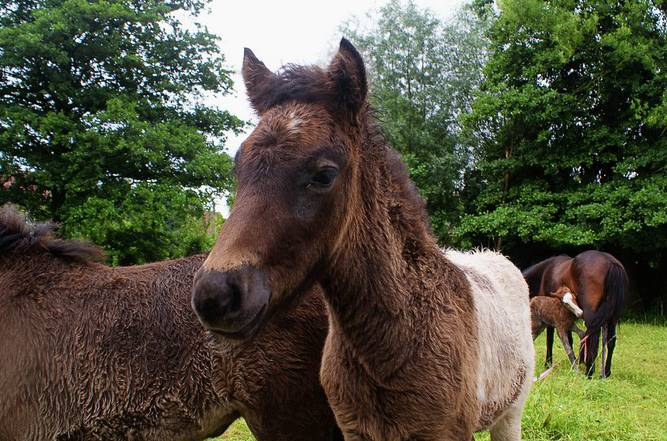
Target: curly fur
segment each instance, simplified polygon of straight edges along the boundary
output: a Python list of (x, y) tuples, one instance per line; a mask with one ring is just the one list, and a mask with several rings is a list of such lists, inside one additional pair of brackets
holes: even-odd
[(203, 330), (189, 305), (193, 277), (206, 255), (138, 266), (113, 268), (89, 261), (100, 254), (96, 248), (80, 242), (64, 241), (53, 237), (51, 225), (30, 225), (14, 208), (5, 208), (0, 215), (0, 328), (0, 440), (24, 441), (63, 440), (134, 440), (175, 441), (200, 440), (220, 434), (237, 418), (243, 415), (258, 440), (284, 441), (307, 440), (332, 441), (339, 433), (318, 379), (321, 351), (327, 330), (326, 313), (319, 288), (312, 289), (295, 309), (278, 317), (253, 340), (243, 343), (226, 340)]

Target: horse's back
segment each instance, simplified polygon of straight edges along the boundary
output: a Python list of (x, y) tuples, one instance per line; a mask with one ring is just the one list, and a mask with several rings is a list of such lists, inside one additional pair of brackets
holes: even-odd
[(191, 258), (134, 267), (111, 268), (96, 264), (69, 264), (56, 259), (44, 258), (44, 277), (32, 282), (24, 280), (29, 274), (16, 274), (17, 281), (12, 303), (4, 303), (5, 320), (0, 328), (0, 338), (8, 340), (0, 345), (3, 354), (11, 354), (1, 363), (0, 392), (12, 407), (8, 412), (0, 399), (0, 441), (6, 432), (12, 435), (6, 439), (37, 440), (59, 437), (66, 439), (118, 439), (131, 432), (143, 439), (194, 439), (188, 435), (205, 431), (214, 411), (213, 374), (210, 373), (213, 357), (206, 335), (189, 309), (189, 285), (200, 258)]
[(608, 264), (617, 264), (622, 266), (621, 262), (617, 258), (611, 254), (603, 251), (595, 250), (587, 250), (577, 254), (573, 259), (580, 264), (585, 263), (589, 264), (595, 262), (605, 262)]
[(596, 283), (600, 285), (604, 285), (604, 279), (610, 267), (616, 266), (620, 268), (625, 272), (624, 266), (617, 258), (610, 254), (605, 252), (594, 250), (587, 250), (575, 256), (572, 261), (572, 271), (578, 282), (589, 280), (593, 283)]
[(480, 417), (478, 430), (489, 427), (514, 405), (521, 406), (531, 384), (534, 366), (534, 350), (532, 341), (528, 287), (519, 269), (501, 254), (490, 251), (469, 252), (465, 253), (447, 249), (446, 257), (461, 269), (467, 277), (472, 289), (478, 326), (479, 356), (477, 391), (477, 397), (480, 403)]
[[(613, 281), (617, 285), (626, 285), (627, 277), (623, 264), (611, 254), (595, 250), (589, 250), (581, 253), (574, 257), (572, 264), (572, 275), (576, 280), (577, 295), (582, 297), (582, 301), (587, 309), (597, 311), (606, 296), (612, 291), (618, 291), (616, 294), (622, 298), (625, 286), (622, 287), (617, 290), (613, 290), (609, 283)], [(619, 279), (614, 281), (608, 280), (610, 271)], [(617, 300), (622, 304), (622, 299)]]

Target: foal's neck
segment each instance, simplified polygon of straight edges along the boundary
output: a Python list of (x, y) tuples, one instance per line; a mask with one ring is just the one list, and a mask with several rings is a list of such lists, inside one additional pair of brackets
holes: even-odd
[(387, 149), (375, 149), (374, 158), (366, 157), (368, 165), (360, 171), (360, 206), (351, 209), (354, 214), (322, 282), (330, 308), (332, 327), (352, 348), (369, 368), (375, 371), (380, 377), (389, 375), (405, 363), (413, 346), (413, 340), (422, 327), (436, 294), (429, 280), (433, 274), (444, 274), (440, 270), (446, 262), (429, 230), (423, 204), (396, 153)]

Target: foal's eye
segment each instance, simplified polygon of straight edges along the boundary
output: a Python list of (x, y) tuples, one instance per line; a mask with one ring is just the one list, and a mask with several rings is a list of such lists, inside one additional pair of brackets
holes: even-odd
[(317, 172), (312, 176), (308, 186), (311, 187), (322, 189), (329, 187), (333, 182), (338, 172), (336, 168), (332, 167), (325, 167)]

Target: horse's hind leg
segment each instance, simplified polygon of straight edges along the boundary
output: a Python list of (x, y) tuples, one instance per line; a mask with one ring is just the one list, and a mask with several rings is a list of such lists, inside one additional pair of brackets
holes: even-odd
[(602, 337), (601, 360), (601, 368), (600, 377), (605, 379), (606, 375), (606, 355), (608, 340), (608, 336), (607, 325), (605, 324), (602, 328)]
[(553, 362), (553, 357), (552, 350), (553, 352), (554, 331), (554, 327), (547, 327), (546, 342), (546, 357), (545, 366), (550, 367)]
[(579, 363), (583, 362), (586, 366), (585, 371), (589, 379), (591, 378), (595, 370), (595, 363), (597, 356), (600, 337), (600, 328), (591, 333), (587, 333), (580, 343), (580, 356)]
[(521, 419), (524, 406), (531, 387), (533, 382), (532, 372), (535, 366), (530, 362), (528, 368), (528, 372), (523, 382), (521, 391), (516, 400), (502, 417), (496, 421), (490, 429), (491, 441), (521, 441)]
[(576, 358), (573, 351), (570, 341), (571, 341), (571, 334), (563, 329), (559, 328), (557, 331), (560, 339), (566, 352), (570, 362), (571, 367), (576, 368)]
[(616, 325), (610, 323), (608, 326), (608, 338), (607, 343), (608, 353), (606, 363), (606, 369), (605, 376), (608, 377), (612, 374), (611, 373), (612, 355), (614, 351), (616, 342)]

